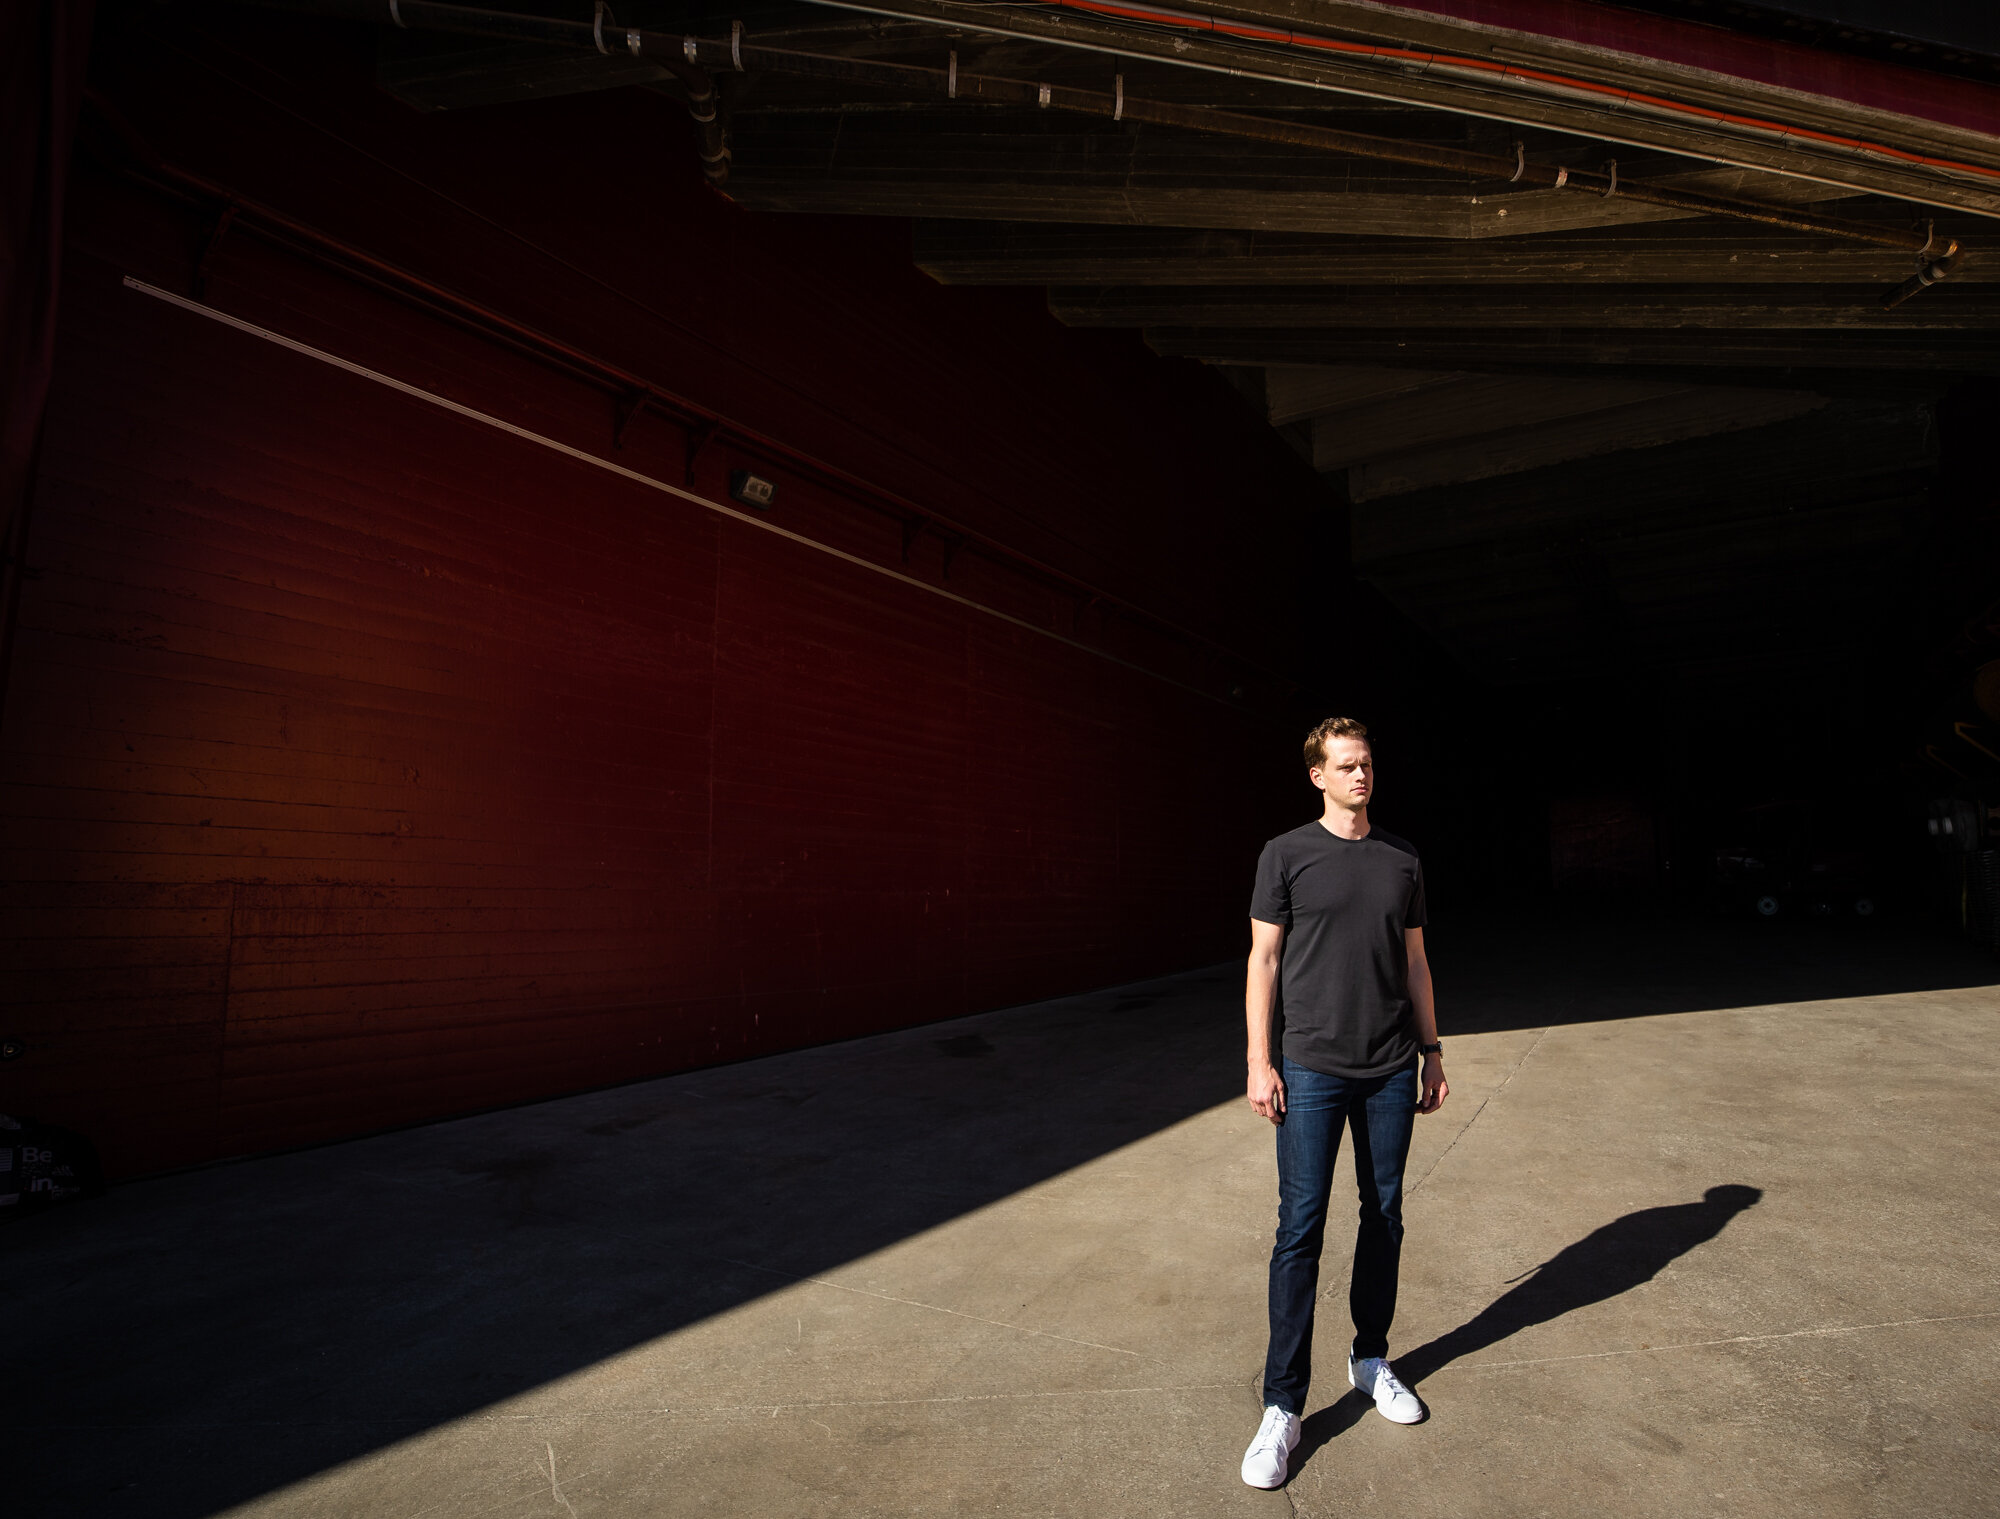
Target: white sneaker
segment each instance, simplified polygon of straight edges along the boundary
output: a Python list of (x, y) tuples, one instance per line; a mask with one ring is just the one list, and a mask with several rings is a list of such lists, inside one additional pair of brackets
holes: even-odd
[(1241, 1469), (1242, 1480), (1248, 1485), (1261, 1489), (1276, 1489), (1286, 1481), (1290, 1454), (1301, 1438), (1301, 1423), (1298, 1417), (1275, 1405), (1266, 1406), (1262, 1422), (1244, 1457)]
[(1418, 1423), (1427, 1417), (1427, 1409), (1414, 1393), (1397, 1378), (1389, 1362), (1385, 1358), (1374, 1357), (1355, 1360), (1350, 1352), (1348, 1370), (1350, 1385), (1373, 1399), (1379, 1412), (1393, 1422), (1406, 1425)]

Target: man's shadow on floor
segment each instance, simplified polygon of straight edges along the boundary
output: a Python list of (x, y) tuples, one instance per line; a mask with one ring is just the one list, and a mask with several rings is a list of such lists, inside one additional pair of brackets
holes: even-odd
[[(1468, 1322), (1393, 1360), (1399, 1378), (1412, 1388), (1451, 1363), (1502, 1342), (1519, 1331), (1619, 1295), (1649, 1281), (1674, 1260), (1717, 1236), (1737, 1214), (1761, 1201), (1763, 1191), (1743, 1184), (1710, 1187), (1699, 1202), (1645, 1209), (1629, 1213), (1563, 1249)], [(1300, 1444), (1291, 1464), (1295, 1472), (1313, 1452), (1358, 1422), (1373, 1406), (1372, 1400), (1353, 1391), (1303, 1421)], [(1327, 1369), (1336, 1377), (1345, 1375), (1344, 1359)]]

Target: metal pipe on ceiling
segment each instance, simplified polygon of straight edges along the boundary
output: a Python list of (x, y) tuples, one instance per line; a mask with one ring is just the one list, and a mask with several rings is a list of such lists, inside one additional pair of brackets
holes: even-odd
[[(1870, 183), (1840, 169), (1838, 159), (1822, 158), (1809, 169), (1797, 164), (1784, 168), (1727, 150), (1719, 140), (1700, 148), (1665, 145), (1645, 136), (1628, 134), (1612, 116), (1589, 124), (1557, 125), (1530, 110), (1508, 109), (1502, 97), (1445, 101), (1415, 96), (1386, 86), (1390, 74), (1429, 75), (1432, 66), (1394, 61), (1374, 83), (1352, 75), (1337, 82), (1313, 73), (1311, 60), (1291, 60), (1282, 49), (1239, 51), (1235, 37), (1219, 43), (1208, 41), (1201, 30), (1170, 30), (1164, 25), (1077, 21), (1059, 4), (1038, 13), (1030, 6), (1016, 6), (1007, 22), (1000, 21), (1005, 0), (805, 0), (811, 4), (852, 13), (943, 28), (953, 37), (973, 32), (983, 37), (1026, 42), (1123, 60), (1141, 58), (1170, 67), (1527, 127), (1555, 129), (1606, 143), (1668, 152), (1695, 160), (1931, 206), (1967, 210), (1960, 202)], [(1853, 162), (1876, 156), (1886, 162), (1950, 169), (1951, 161), (1856, 140)], [(1540, 98), (1548, 102), (1574, 93), (1551, 83)], [(1972, 208), (1975, 214), (2000, 217), (2000, 208)], [(1769, 123), (1783, 140), (1795, 140), (1780, 123)], [(1663, 121), (1682, 119), (1669, 112), (1644, 112)], [(1480, 69), (1466, 79), (1498, 77)], [(1868, 147), (1883, 147), (1883, 154), (1868, 155)], [(1509, 80), (1525, 82), (1510, 71)]]
[[(1397, 66), (1410, 66), (1594, 96), (1666, 115), (1684, 117), (1968, 176), (2000, 181), (2000, 169), (1899, 148), (1893, 145), (1713, 108), (1553, 71), (1553, 65), (1496, 51), (1489, 58), (1341, 39), (1319, 32), (1237, 21), (1219, 15), (1140, 3), (1136, 0), (1039, 0), (1044, 5), (1171, 32), (1210, 34), (1273, 47), (1325, 52)], [(899, 15), (903, 12), (876, 10), (874, 14)]]
[[(1866, 243), (1917, 254), (1934, 241), (1927, 233), (1825, 216), (1614, 177), (1616, 173), (1550, 165), (1306, 123), (1286, 121), (1208, 107), (1147, 100), (1131, 95), (970, 73), (961, 67), (956, 72), (956, 97), (1137, 121), (1360, 158), (1464, 173), (1490, 180), (1591, 194), (1600, 198), (1615, 194), (1640, 203), (1755, 222)], [(768, 48), (746, 43), (739, 50), (745, 67), (945, 97), (947, 70)], [(690, 38), (684, 44), (690, 56), (711, 59), (728, 51), (728, 44)]]
[[(627, 51), (708, 82), (704, 67), (734, 71), (760, 70), (881, 88), (912, 98), (979, 100), (1135, 121), (1315, 151), (1470, 174), (1484, 179), (1603, 196), (1615, 194), (1647, 205), (1752, 222), (1908, 252), (1920, 260), (1915, 283), (1890, 294), (1903, 297), (1952, 274), (1962, 263), (1963, 251), (1954, 239), (1940, 249), (1930, 228), (1914, 231), (1617, 178), (1616, 172), (1550, 165), (1306, 123), (1283, 121), (1215, 108), (1140, 99), (1122, 90), (1100, 91), (940, 68), (768, 47), (744, 41), (739, 22), (725, 40), (634, 29), (616, 29)], [(595, 24), (420, 0), (396, 0), (395, 25), (538, 41), (601, 50), (603, 10)], [(389, 19), (388, 0), (256, 0), (284, 8), (382, 22)]]
[(676, 77), (687, 90), (687, 108), (700, 136), (699, 156), (705, 177), (719, 186), (727, 181), (731, 159), (712, 77), (696, 63), (690, 50), (666, 44), (671, 38), (618, 25), (606, 0), (598, 0), (590, 21), (428, 4), (417, 0), (251, 0), (275, 8), (347, 17), (410, 30), (432, 30), (542, 42), (595, 51), (608, 57), (621, 53), (645, 59)]

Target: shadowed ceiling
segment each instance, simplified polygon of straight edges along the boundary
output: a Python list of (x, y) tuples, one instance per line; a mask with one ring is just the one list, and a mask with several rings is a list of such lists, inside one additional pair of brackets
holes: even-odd
[[(1043, 287), (1054, 315), (1071, 325), (1131, 330), (1159, 353), (1215, 365), (1321, 475), (1349, 521), (1353, 564), (1484, 683), (1548, 683), (1648, 668), (1688, 680), (1762, 683), (1872, 647), (1920, 593), (1943, 397), (2000, 370), (2000, 262), (1981, 253), (2000, 230), (2000, 136), (1965, 124), (1965, 107), (1997, 72), (1974, 32), (1906, 25), (1897, 36), (1754, 4), (1716, 46), (1794, 34), (1884, 73), (1885, 91), (1935, 76), (1938, 108), (1924, 116), (1742, 80), (1727, 89), (1681, 60), (1639, 57), (1543, 36), (1528, 55), (1449, 16), (1350, 3), (1234, 5), (1218, 27), (1079, 8), (887, 0), (866, 10), (811, 4), (622, 6), (612, 25), (702, 36), (837, 60), (898, 63), (1237, 113), (1598, 177), (1590, 193), (1215, 131), (952, 95), (942, 71), (912, 85), (753, 68), (712, 71), (729, 155), (723, 193), (756, 212), (907, 218), (917, 265), (945, 284)], [(686, 80), (645, 57), (425, 29), (437, 7), (409, 5), (407, 30), (383, 29), (379, 83), (419, 110), (494, 110), (583, 89), (646, 88), (687, 101)], [(1673, 190), (1803, 219), (1804, 227), (1635, 199), (1635, 187)], [(1947, 279), (1886, 310), (1884, 296), (1957, 239), (1965, 250)], [(1318, 28), (1347, 52), (1319, 53), (1239, 35), (1247, 23)], [(1467, 60), (1529, 58), (1518, 79), (1408, 61), (1426, 47)], [(1684, 28), (1689, 6), (1663, 2), (1603, 13)], [(1641, 111), (1610, 91), (1674, 91), (1675, 110)], [(583, 8), (524, 0), (507, 9), (575, 21)], [(1797, 125), (1796, 137), (1730, 124), (1724, 105), (1743, 120)], [(1819, 224), (1899, 236), (1891, 248)]]

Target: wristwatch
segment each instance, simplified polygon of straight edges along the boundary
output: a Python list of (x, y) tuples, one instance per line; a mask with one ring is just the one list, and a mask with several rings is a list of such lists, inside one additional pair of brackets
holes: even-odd
[(1423, 1055), (1441, 1055), (1442, 1049), (1442, 1041), (1419, 1045), (1419, 1053)]

